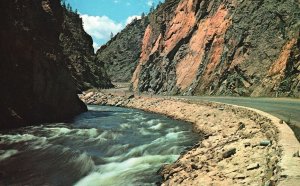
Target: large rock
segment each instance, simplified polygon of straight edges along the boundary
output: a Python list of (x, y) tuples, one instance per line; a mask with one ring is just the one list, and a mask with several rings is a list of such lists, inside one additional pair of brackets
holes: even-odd
[(7, 128), (16, 127), (44, 122), (64, 121), (86, 110), (86, 106), (80, 101), (76, 94), (76, 87), (67, 69), (68, 60), (62, 53), (62, 49), (60, 46), (59, 35), (62, 31), (63, 11), (59, 0), (24, 0), (20, 1), (2, 0), (0, 4), (1, 9), (0, 14), (2, 18), (1, 22), (0, 37), (1, 42), (0, 45), (0, 84), (1, 88), (0, 95), (0, 129)]
[(158, 93), (204, 95), (264, 96), (289, 96), (300, 97), (300, 48), (299, 34), (300, 22), (300, 11), (299, 2), (294, 0), (280, 1), (282, 0), (239, 1), (235, 0), (225, 1), (218, 0), (214, 1), (206, 0), (167, 0), (159, 8), (149, 15), (150, 24), (146, 28), (142, 43), (142, 49), (140, 59), (132, 79), (134, 91), (148, 91)]

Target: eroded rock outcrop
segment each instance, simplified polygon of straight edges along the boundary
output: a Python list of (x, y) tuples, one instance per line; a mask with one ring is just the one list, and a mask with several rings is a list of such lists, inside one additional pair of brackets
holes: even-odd
[(1, 87), (0, 100), (0, 129), (7, 128), (16, 127), (44, 122), (64, 121), (86, 110), (86, 106), (81, 102), (76, 94), (76, 87), (67, 68), (68, 60), (63, 54), (59, 39), (59, 35), (62, 31), (63, 15), (63, 11), (59, 0), (28, 0), (18, 1), (4, 0), (0, 2), (2, 22), (2, 26), (0, 32), (0, 38), (1, 42), (0, 47), (1, 54), (0, 73), (0, 83)]
[(300, 12), (299, 1), (293, 0), (282, 1), (278, 0), (273, 1), (265, 0), (256, 1), (218, 0), (211, 1), (205, 0), (187, 0), (175, 1), (167, 0), (155, 12), (149, 15), (150, 23), (145, 31), (139, 63), (133, 75), (132, 82), (134, 91), (144, 92), (148, 91), (163, 94), (217, 95), (252, 96), (289, 96), (300, 97), (299, 48)]
[(101, 47), (97, 52), (97, 59), (96, 59), (99, 63), (103, 62), (108, 74), (112, 81), (117, 82), (129, 82), (136, 67), (139, 60), (140, 55), (141, 51), (142, 39), (146, 28), (149, 22), (148, 17), (144, 17), (140, 20), (134, 20), (131, 24), (127, 25), (125, 29), (112, 38), (109, 42)]
[(63, 31), (60, 37), (61, 45), (63, 49), (64, 54), (68, 57), (69, 62), (68, 67), (75, 82), (77, 86), (78, 91), (86, 90), (93, 87), (102, 88), (109, 88), (113, 86), (104, 68), (104, 63), (96, 59), (96, 55), (94, 54), (93, 43), (91, 36), (86, 33), (83, 28), (82, 20), (77, 13), (64, 9), (63, 14), (64, 14)]

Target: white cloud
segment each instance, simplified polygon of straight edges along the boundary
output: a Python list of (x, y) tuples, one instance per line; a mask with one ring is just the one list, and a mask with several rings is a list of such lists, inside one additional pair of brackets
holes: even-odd
[(111, 39), (110, 38), (112, 32), (114, 36), (115, 35), (119, 32), (127, 25), (131, 23), (135, 18), (140, 19), (141, 19), (141, 16), (137, 15), (129, 16), (126, 20), (125, 22), (117, 22), (113, 20), (106, 16), (92, 16), (85, 14), (81, 14), (83, 15), (80, 15), (83, 21), (83, 25), (84, 29), (88, 34), (92, 36), (94, 43), (93, 41), (93, 46), (96, 52), (99, 47), (100, 49), (101, 44), (106, 42)]
[(141, 16), (135, 15), (131, 16), (129, 16), (126, 21), (126, 25), (130, 24), (135, 18), (137, 19), (141, 19)]
[(93, 41), (93, 46), (95, 53), (100, 47), (100, 45), (98, 43), (94, 42)]
[(110, 19), (109, 17), (105, 16), (90, 16), (86, 14), (82, 15), (81, 16), (83, 21), (83, 25), (86, 32), (92, 36), (93, 38), (107, 40), (110, 38), (110, 33), (113, 33), (114, 35), (120, 31), (121, 31), (123, 27), (122, 23), (118, 23)]
[(114, 3), (119, 3), (119, 0), (114, 0)]
[(154, 3), (153, 0), (148, 0), (147, 3), (147, 5), (151, 7)]

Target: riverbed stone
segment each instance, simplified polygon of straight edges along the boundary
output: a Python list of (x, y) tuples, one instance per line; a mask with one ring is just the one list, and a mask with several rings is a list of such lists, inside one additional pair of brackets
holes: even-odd
[(247, 170), (251, 170), (258, 169), (260, 167), (259, 163), (252, 163), (254, 164), (249, 164), (251, 165), (247, 166)]
[(228, 158), (235, 154), (236, 154), (236, 148), (231, 148), (229, 149), (223, 153), (222, 157), (225, 159), (226, 158)]
[(268, 146), (272, 144), (273, 143), (269, 140), (264, 140), (260, 142), (259, 145), (262, 146)]
[(250, 147), (251, 145), (251, 143), (249, 142), (245, 142), (244, 145), (244, 147)]
[(299, 150), (293, 154), (293, 157), (300, 157), (300, 153)]
[(245, 179), (247, 177), (243, 174), (238, 174), (234, 177), (237, 179)]
[(195, 170), (198, 170), (200, 168), (195, 164), (191, 164), (191, 168)]
[(244, 123), (243, 122), (239, 122), (239, 125), (238, 130), (241, 130), (245, 128), (246, 127)]
[(94, 92), (90, 92), (86, 94), (85, 94), (83, 98), (85, 100), (89, 99), (90, 97), (94, 95)]

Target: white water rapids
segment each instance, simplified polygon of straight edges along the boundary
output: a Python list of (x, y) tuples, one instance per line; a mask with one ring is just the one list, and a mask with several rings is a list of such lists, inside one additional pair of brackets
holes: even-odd
[(123, 185), (154, 185), (161, 180), (157, 172), (163, 164), (174, 162), (185, 149), (190, 147), (199, 140), (199, 135), (192, 132), (192, 125), (180, 121), (176, 121), (160, 115), (148, 113), (132, 109), (97, 106), (89, 106), (89, 112), (79, 115), (72, 123), (68, 124), (63, 123), (29, 127), (24, 128), (11, 131), (1, 132), (0, 137), (0, 185), (63, 185), (90, 186)]

